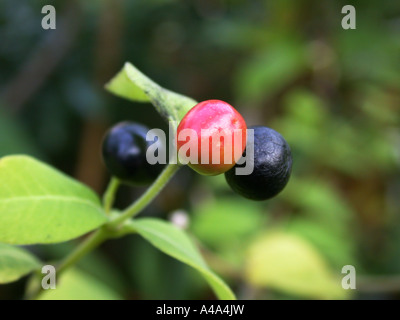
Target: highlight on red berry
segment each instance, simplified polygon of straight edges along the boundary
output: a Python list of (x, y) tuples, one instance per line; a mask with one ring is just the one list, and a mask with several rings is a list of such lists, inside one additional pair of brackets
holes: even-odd
[(199, 173), (205, 175), (217, 175), (225, 172), (232, 168), (240, 158), (246, 146), (247, 132), (247, 127), (245, 121), (238, 111), (233, 108), (230, 104), (220, 100), (209, 100), (198, 103), (184, 116), (179, 125), (177, 131), (177, 143), (178, 159), (181, 164), (187, 164), (193, 169)]

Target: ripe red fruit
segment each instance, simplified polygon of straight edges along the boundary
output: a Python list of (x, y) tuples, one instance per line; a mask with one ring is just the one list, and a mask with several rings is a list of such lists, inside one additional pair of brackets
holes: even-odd
[(240, 158), (246, 146), (247, 130), (246, 124), (242, 116), (230, 105), (224, 101), (216, 100), (207, 100), (198, 104), (191, 109), (180, 122), (177, 132), (177, 144), (178, 156), (181, 163), (187, 164), (193, 169), (199, 173), (205, 175), (215, 175), (223, 173), (231, 169)]

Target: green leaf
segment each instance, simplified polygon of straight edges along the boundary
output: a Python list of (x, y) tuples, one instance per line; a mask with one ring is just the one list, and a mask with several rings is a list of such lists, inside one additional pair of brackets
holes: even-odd
[(22, 244), (53, 243), (65, 241), (78, 237), (101, 226), (107, 219), (101, 207), (100, 201), (95, 193), (85, 186), (50, 167), (28, 156), (9, 156), (0, 159), (0, 218), (0, 242), (12, 244)]
[(131, 280), (134, 284), (136, 291), (140, 292), (141, 299), (164, 300), (170, 300), (193, 299), (197, 298), (208, 291), (208, 285), (199, 274), (196, 270), (166, 254), (159, 250), (146, 240), (144, 238), (128, 237), (127, 241), (127, 245), (124, 249), (128, 272)]
[(301, 238), (296, 236), (280, 232), (265, 235), (256, 240), (249, 248), (245, 275), (248, 282), (255, 286), (271, 288), (295, 295), (320, 299), (339, 299), (346, 298), (347, 292), (341, 286), (340, 270), (339, 269), (336, 276), (331, 272), (322, 256), (315, 250), (313, 246)]
[(156, 219), (146, 218), (131, 221), (125, 227), (139, 234), (161, 251), (190, 266), (199, 271), (212, 288), (219, 299), (228, 300), (232, 300), (236, 298), (233, 293), (223, 280), (221, 279), (209, 269), (202, 257), (188, 236), (181, 230), (169, 223)]
[(40, 262), (32, 255), (28, 252), (22, 248), (0, 243), (0, 284), (3, 284), (15, 281), (26, 275), (36, 269), (40, 267)]
[(190, 109), (198, 103), (195, 100), (163, 88), (146, 76), (130, 63), (126, 62), (124, 67), (110, 82), (106, 84), (106, 89), (118, 96), (138, 102), (151, 102), (163, 118), (167, 121), (175, 121), (179, 122)]
[(39, 296), (38, 300), (120, 300), (122, 299), (118, 294), (94, 277), (84, 272), (75, 269), (71, 269), (66, 272), (59, 280), (57, 283), (56, 289), (50, 289), (45, 291)]

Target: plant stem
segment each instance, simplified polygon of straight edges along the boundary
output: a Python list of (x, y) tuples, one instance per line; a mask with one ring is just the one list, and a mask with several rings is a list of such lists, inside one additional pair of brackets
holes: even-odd
[[(109, 235), (107, 230), (103, 227), (96, 231), (92, 234), (84, 241), (71, 253), (62, 261), (56, 269), (57, 271), (57, 278), (70, 267), (72, 266), (84, 256), (88, 253), (94, 249), (107, 239)], [(39, 296), (42, 291), (42, 288), (40, 284), (40, 277), (37, 277), (39, 282), (36, 289), (30, 294), (27, 298), (31, 300), (36, 300)], [(41, 274), (38, 275), (41, 276)]]
[(172, 177), (178, 170), (180, 166), (176, 164), (169, 164), (154, 182), (146, 191), (142, 196), (129, 207), (119, 216), (113, 220), (108, 223), (107, 226), (114, 228), (118, 227), (126, 221), (131, 218), (135, 216), (143, 210), (159, 193)]
[(115, 198), (117, 190), (120, 185), (120, 181), (116, 178), (112, 177), (110, 181), (106, 191), (103, 198), (103, 206), (106, 214), (109, 214), (111, 210), (114, 203)]
[[(113, 220), (110, 221), (92, 234), (84, 241), (60, 263), (57, 269), (57, 277), (58, 277), (69, 268), (77, 263), (80, 259), (93, 250), (106, 240), (113, 237), (124, 235), (116, 229), (118, 228), (127, 220), (138, 214), (141, 211), (154, 199), (177, 171), (180, 167), (176, 164), (169, 164), (160, 175), (141, 197), (129, 207), (119, 216)], [(116, 178), (112, 178), (103, 199), (104, 209), (108, 214), (111, 210), (120, 181)], [(42, 291), (40, 286), (39, 289), (29, 298), (34, 299), (38, 297), (41, 291)]]
[(102, 228), (94, 232), (92, 235), (91, 235), (83, 242), (69, 255), (62, 261), (57, 269), (57, 277), (67, 269), (73, 265), (88, 253), (100, 245), (104, 241), (108, 238), (109, 235), (105, 228)]

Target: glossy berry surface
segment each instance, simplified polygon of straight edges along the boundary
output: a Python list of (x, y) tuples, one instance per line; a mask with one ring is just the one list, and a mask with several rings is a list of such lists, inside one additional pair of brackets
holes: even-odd
[[(227, 172), (225, 174), (226, 181), (235, 192), (249, 199), (256, 200), (265, 200), (273, 197), (283, 190), (288, 182), (291, 173), (292, 163), (292, 159), (290, 147), (284, 138), (276, 131), (267, 127), (258, 126), (248, 128), (254, 130), (254, 155), (246, 154), (247, 150), (250, 150), (248, 145), (243, 156), (248, 158), (246, 161), (254, 161), (254, 167), (253, 172), (249, 175), (237, 175), (235, 171), (236, 167), (244, 167), (245, 164), (237, 165)], [(251, 142), (249, 138), (248, 144)]]
[(105, 136), (102, 145), (102, 154), (104, 163), (111, 174), (126, 183), (137, 185), (151, 183), (159, 174), (163, 170), (163, 165), (159, 164), (150, 165), (146, 158), (146, 152), (149, 146), (154, 143), (159, 144), (158, 148), (164, 148), (160, 140), (155, 141), (146, 141), (146, 136), (149, 129), (145, 126), (131, 122), (122, 122), (111, 128)]
[[(178, 126), (177, 135), (178, 139), (177, 144), (178, 153), (184, 145), (189, 144), (194, 148), (186, 151), (186, 157), (192, 156), (197, 161), (191, 161), (187, 164), (197, 172), (204, 175), (215, 175), (223, 173), (227, 171), (234, 166), (237, 160), (239, 160), (245, 148), (246, 142), (246, 124), (242, 116), (229, 104), (223, 101), (217, 100), (208, 100), (200, 103), (195, 106), (187, 113)], [(190, 136), (185, 139), (181, 139), (185, 129), (191, 129), (195, 135), (194, 137)], [(195, 155), (191, 155), (192, 150), (195, 150)], [(219, 157), (217, 151), (217, 150), (219, 150)], [(201, 147), (207, 145), (208, 147)]]

